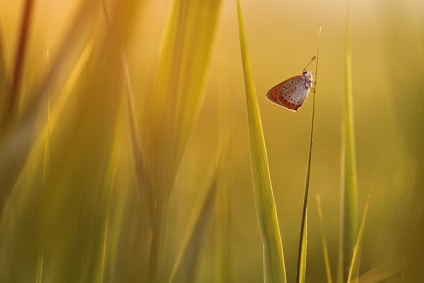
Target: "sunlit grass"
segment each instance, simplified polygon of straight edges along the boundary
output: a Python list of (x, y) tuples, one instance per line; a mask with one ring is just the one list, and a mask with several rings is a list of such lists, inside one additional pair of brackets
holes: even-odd
[(264, 282), (286, 282), (286, 274), (284, 260), (283, 250), (276, 209), (269, 171), (269, 167), (264, 138), (254, 79), (250, 63), (240, 1), (238, 0), (237, 3), (239, 34), (240, 36), (240, 44), (243, 66), (246, 96), (246, 102), (248, 118), (249, 139), (253, 188), (256, 211), (262, 238), (263, 248), (263, 260)]
[(340, 209), (340, 233), (339, 254), (337, 274), (337, 282), (341, 283), (346, 281), (350, 269), (348, 264), (352, 261), (354, 247), (357, 236), (357, 192), (355, 138), (353, 102), (352, 81), (352, 68), (350, 30), (350, 1), (346, 0), (345, 50), (345, 89), (343, 113), (342, 136), (341, 192)]
[[(242, 1), (150, 1), (86, 0), (64, 3), (42, 0), (38, 1), (4, 1), (0, 7), (0, 282), (239, 282), (282, 281), (329, 282), (336, 277), (332, 270), (343, 276), (340, 281), (377, 282), (383, 280), (421, 282), (424, 277), (422, 270), (423, 230), (419, 224), (423, 218), (422, 189), (423, 152), (421, 148), (422, 100), (420, 78), (422, 71), (422, 20), (413, 16), (421, 7), (408, 1), (399, 9), (398, 4), (375, 2), (375, 11), (362, 3), (356, 3), (346, 22), (352, 26), (339, 29), (343, 8), (333, 5), (329, 14), (326, 0), (315, 3), (257, 3)], [(270, 108), (264, 94), (275, 78), (282, 79), (314, 49), (316, 29), (323, 22), (318, 95), (312, 94), (298, 113)], [(303, 236), (299, 237), (304, 182), (308, 191), (321, 194), (321, 204), (318, 214), (311, 203), (304, 206)], [(371, 195), (369, 212), (364, 212), (361, 224), (356, 218), (356, 206), (363, 207), (367, 195)], [(313, 162), (306, 163), (307, 143), (313, 139)], [(296, 275), (297, 244), (300, 239), (302, 260)], [(315, 111), (314, 134), (310, 136), (310, 110)], [(343, 267), (336, 266), (338, 248), (343, 249)], [(337, 238), (349, 235), (337, 248)], [(344, 194), (339, 200), (339, 180)], [(340, 124), (343, 150), (340, 155)], [(342, 155), (341, 177), (338, 165)], [(343, 218), (339, 224), (339, 205)], [(385, 42), (378, 32), (385, 32)], [(343, 33), (348, 36), (343, 46)]]

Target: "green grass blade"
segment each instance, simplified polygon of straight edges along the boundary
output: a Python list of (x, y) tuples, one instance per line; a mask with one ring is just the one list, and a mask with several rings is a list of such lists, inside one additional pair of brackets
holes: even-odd
[(353, 106), (352, 79), (350, 43), (349, 3), (349, 0), (347, 0), (346, 17), (345, 60), (345, 88), (344, 119), (342, 133), (342, 155), (341, 186), (341, 209), (340, 242), (339, 251), (338, 274), (338, 282), (341, 283), (347, 275), (349, 266), (347, 265), (352, 257), (353, 249), (357, 235), (357, 199), (356, 176), (356, 163), (355, 142), (354, 129)]
[(305, 281), (306, 275), (307, 252), (307, 212), (306, 212), (302, 228), (301, 237), (301, 242), (299, 252), (300, 252), (299, 257), (298, 265), (297, 282), (302, 283), (306, 282)]
[(241, 52), (243, 64), (248, 120), (249, 138), (254, 197), (257, 215), (263, 243), (264, 271), (264, 282), (286, 282), (286, 277), (282, 244), (274, 198), (271, 184), (266, 151), (259, 109), (254, 82), (249, 59), (242, 15), (240, 0), (238, 0), (238, 21), (240, 40)]
[(321, 206), (320, 199), (319, 195), (316, 196), (317, 204), (318, 214), (320, 225), (321, 236), (323, 248), (324, 258), (326, 270), (327, 280), (328, 283), (332, 283), (332, 277), (330, 265), (328, 250), (325, 233), (324, 229), (322, 211)]
[(179, 0), (174, 2), (171, 18), (169, 23), (159, 71), (156, 83), (151, 114), (150, 127), (158, 129), (151, 133), (149, 143), (149, 150), (152, 170), (153, 186), (160, 187), (163, 192), (159, 198), (167, 199), (185, 149), (197, 117), (203, 96), (204, 84), (209, 65), (217, 23), (219, 18), (221, 1), (210, 0), (204, 1)]
[[(310, 177), (312, 157), (313, 140), (314, 128), (314, 123), (316, 99), (316, 84), (315, 89), (313, 97), (313, 105), (311, 119), (311, 127), (309, 145), (308, 161), (307, 166), (304, 198), (302, 212), (302, 216), (300, 233), (299, 242), (298, 253), (297, 276), (297, 282), (305, 282), (306, 270), (307, 239), (307, 209), (309, 190)], [(316, 58), (317, 61), (315, 72), (315, 82), (317, 77), (318, 71), (319, 49), (319, 43), (321, 32), (321, 26), (319, 30)]]
[(365, 227), (367, 213), (369, 204), (367, 200), (364, 211), (362, 219), (360, 228), (358, 234), (357, 240), (355, 246), (351, 263), (347, 282), (353, 282), (357, 283), (358, 281), (357, 276), (359, 273), (360, 257), (362, 250), (362, 246)]
[(204, 92), (204, 84), (210, 61), (215, 33), (220, 13), (221, 1), (212, 0), (202, 1), (178, 0), (174, 2), (169, 23), (154, 93), (152, 107), (146, 110), (150, 112), (148, 126), (150, 131), (146, 136), (146, 157), (149, 163), (149, 179), (148, 183), (151, 187), (154, 210), (152, 214), (152, 242), (150, 251), (149, 270), (149, 281), (156, 282), (160, 272), (163, 253), (162, 249), (164, 245), (163, 240), (166, 233), (166, 218), (169, 198), (172, 191), (178, 170), (194, 125), (197, 119)]

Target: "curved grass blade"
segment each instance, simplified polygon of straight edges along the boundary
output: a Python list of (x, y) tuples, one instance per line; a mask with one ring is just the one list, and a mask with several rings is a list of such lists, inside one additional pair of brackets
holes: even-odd
[(345, 65), (345, 93), (344, 116), (342, 135), (341, 195), (340, 233), (338, 271), (337, 278), (339, 283), (344, 282), (348, 272), (348, 264), (352, 257), (355, 240), (357, 236), (357, 198), (356, 175), (356, 161), (354, 129), (353, 106), (352, 81), (351, 53), (350, 48), (350, 33), (349, 10), (349, 0), (346, 0), (346, 12)]
[(244, 74), (246, 97), (248, 119), (249, 139), (253, 185), (254, 197), (257, 215), (263, 243), (264, 273), (264, 282), (286, 282), (286, 275), (283, 254), (283, 250), (275, 204), (270, 177), (267, 157), (259, 109), (253, 77), (250, 64), (240, 2), (240, 0), (237, 0), (238, 14), (238, 21), (241, 52)]
[(366, 218), (368, 210), (369, 202), (365, 203), (365, 207), (357, 239), (353, 253), (353, 255), (349, 271), (349, 273), (347, 281), (349, 283), (353, 282), (357, 283), (358, 281), (357, 274), (359, 273), (360, 257), (362, 250), (363, 236), (364, 234)]
[[(302, 217), (300, 233), (299, 242), (298, 256), (297, 275), (297, 282), (305, 283), (306, 267), (307, 239), (307, 207), (309, 191), (310, 176), (312, 156), (313, 137), (314, 129), (315, 106), (316, 98), (316, 86), (313, 97), (313, 106), (311, 118), (311, 127), (308, 158), (307, 171), (305, 185), (304, 201), (303, 204)], [(320, 25), (318, 40), (316, 57), (315, 82), (317, 79), (318, 70), (319, 50), (319, 43), (321, 32), (321, 27)]]

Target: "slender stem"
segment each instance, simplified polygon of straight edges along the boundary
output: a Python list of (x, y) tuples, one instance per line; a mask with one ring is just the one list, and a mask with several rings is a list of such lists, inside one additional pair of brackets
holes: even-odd
[[(307, 242), (303, 240), (305, 232), (307, 213), (307, 207), (309, 191), (310, 176), (312, 155), (313, 138), (314, 128), (315, 104), (316, 99), (316, 95), (314, 92), (313, 99), (313, 105), (311, 118), (311, 122), (310, 141), (308, 158), (306, 179), (305, 186), (304, 200), (303, 204), (301, 225), (300, 230), (300, 235), (298, 249), (298, 254), (297, 273), (296, 282), (299, 283), (300, 278), (302, 255), (302, 251), (306, 248), (304, 245)], [(319, 53), (319, 41), (321, 33), (321, 26), (319, 32), (316, 59), (315, 82), (317, 79), (318, 72), (317, 71), (318, 67)]]

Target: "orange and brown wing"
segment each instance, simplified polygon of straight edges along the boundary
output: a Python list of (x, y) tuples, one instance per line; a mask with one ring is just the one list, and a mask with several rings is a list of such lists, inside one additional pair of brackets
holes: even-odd
[(297, 109), (301, 106), (290, 102), (281, 95), (279, 94), (283, 92), (281, 90), (282, 86), (288, 81), (285, 81), (275, 86), (270, 90), (268, 92), (266, 96), (270, 101), (286, 108), (292, 110), (297, 111)]

